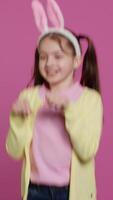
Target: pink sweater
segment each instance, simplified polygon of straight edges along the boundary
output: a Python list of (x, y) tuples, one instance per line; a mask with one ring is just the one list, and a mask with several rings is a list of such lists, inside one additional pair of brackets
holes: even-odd
[[(47, 107), (43, 105), (43, 107), (38, 111), (34, 128), (34, 135), (33, 140), (31, 146), (30, 156), (31, 164), (31, 173), (30, 177), (32, 182), (35, 183), (49, 185), (63, 186), (69, 183), (71, 158), (72, 145), (71, 144), (69, 136), (65, 128), (64, 118), (58, 110), (54, 110), (53, 108), (47, 108)], [(61, 95), (65, 96), (66, 94), (70, 100), (71, 101), (76, 101), (79, 97), (83, 91), (83, 87), (78, 83), (80, 82), (76, 82), (74, 85), (64, 91), (62, 91)], [(48, 89), (47, 89), (44, 84), (40, 89), (40, 93), (39, 94), (43, 101), (45, 100), (45, 95)]]

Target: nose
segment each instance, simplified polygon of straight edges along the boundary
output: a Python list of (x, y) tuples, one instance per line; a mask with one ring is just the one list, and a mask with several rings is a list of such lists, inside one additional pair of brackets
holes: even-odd
[(47, 58), (46, 65), (47, 68), (51, 68), (53, 66), (54, 62), (53, 58), (50, 56)]

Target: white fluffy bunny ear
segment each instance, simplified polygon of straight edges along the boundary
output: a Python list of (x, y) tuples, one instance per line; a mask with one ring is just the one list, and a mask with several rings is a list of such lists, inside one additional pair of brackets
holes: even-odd
[(41, 31), (39, 32), (43, 32), (47, 30), (48, 30), (48, 28), (47, 17), (43, 7), (41, 3), (37, 0), (33, 0), (32, 3), (32, 7), (35, 20), (36, 25), (38, 29), (39, 30)]
[(64, 18), (60, 9), (58, 5), (55, 1), (56, 0), (47, 0), (47, 11), (49, 19), (56, 29), (57, 28), (64, 28)]

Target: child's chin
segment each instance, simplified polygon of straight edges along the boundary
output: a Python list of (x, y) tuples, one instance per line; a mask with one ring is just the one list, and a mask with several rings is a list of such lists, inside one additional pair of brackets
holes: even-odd
[(55, 83), (60, 81), (61, 80), (57, 77), (48, 77), (47, 81), (50, 83)]
[(52, 80), (48, 79), (48, 83), (51, 84), (57, 84), (61, 81), (58, 79), (53, 79), (55, 80), (50, 79)]

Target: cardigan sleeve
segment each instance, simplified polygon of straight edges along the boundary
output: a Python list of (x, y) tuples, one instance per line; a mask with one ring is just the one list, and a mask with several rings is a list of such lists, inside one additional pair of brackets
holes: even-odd
[(98, 92), (90, 90), (86, 92), (86, 95), (82, 96), (78, 102), (70, 103), (65, 110), (64, 114), (65, 116), (65, 125), (70, 137), (73, 148), (78, 157), (81, 161), (86, 162), (91, 159), (95, 156), (98, 149), (102, 130), (103, 114), (103, 109), (102, 100), (100, 95)]
[[(24, 152), (25, 144), (30, 140), (28, 132), (29, 132), (29, 128), (28, 124), (32, 123), (31, 122), (31, 117), (29, 116), (23, 118), (21, 115), (16, 115), (11, 111), (9, 119), (9, 127), (8, 134), (6, 140), (6, 149), (8, 154), (15, 159), (21, 159), (23, 156)], [(18, 98), (20, 100), (27, 99), (29, 98), (29, 94), (28, 89), (24, 89), (20, 94)]]

